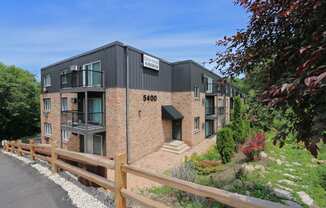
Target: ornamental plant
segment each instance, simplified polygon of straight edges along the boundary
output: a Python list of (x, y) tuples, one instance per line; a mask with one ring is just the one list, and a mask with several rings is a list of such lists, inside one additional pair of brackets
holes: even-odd
[(232, 133), (232, 130), (229, 128), (222, 128), (217, 134), (216, 145), (217, 143), (217, 149), (220, 155), (222, 162), (225, 164), (231, 161), (231, 158), (233, 154), (235, 149), (235, 145)]
[(249, 161), (259, 160), (259, 153), (264, 150), (265, 146), (265, 142), (266, 138), (264, 133), (260, 132), (258, 133), (241, 147), (241, 150), (246, 156)]
[(294, 0), (282, 1), (272, 0), (268, 1), (254, 0), (236, 0), (235, 2), (246, 10), (250, 19), (247, 26), (231, 36), (227, 36), (216, 42), (220, 47), (216, 57), (212, 59), (220, 73), (228, 77), (235, 77), (239, 75), (245, 75), (256, 91), (260, 102), (280, 111), (284, 115), (289, 108), (293, 113), (286, 118), (293, 124), (275, 138), (278, 143), (287, 139), (289, 134), (297, 133), (297, 143), (303, 142), (308, 150), (316, 157), (319, 149), (317, 144), (322, 140), (326, 143), (326, 136), (322, 135), (326, 124), (326, 50), (326, 0)]

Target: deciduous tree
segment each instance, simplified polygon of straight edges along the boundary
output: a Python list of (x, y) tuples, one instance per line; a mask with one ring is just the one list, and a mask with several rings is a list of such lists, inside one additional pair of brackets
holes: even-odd
[[(220, 53), (212, 61), (217, 63), (217, 68), (227, 76), (235, 76), (242, 74), (253, 80), (257, 80), (259, 96), (262, 102), (280, 110), (293, 112), (289, 118), (292, 122), (290, 132), (296, 132), (298, 140), (304, 142), (305, 146), (313, 155), (317, 155), (318, 151), (317, 143), (322, 139), (326, 140), (322, 133), (325, 129), (326, 123), (326, 6), (326, 0), (271, 0), (267, 1), (253, 0), (237, 0), (236, 3), (244, 8), (250, 15), (250, 20), (246, 28), (229, 37), (219, 40), (217, 44), (226, 49)], [(283, 144), (287, 134), (277, 137)]]
[(39, 131), (39, 97), (40, 89), (39, 84), (34, 75), (27, 71), (14, 66), (7, 66), (0, 63), (0, 140), (4, 139), (17, 138), (24, 136), (29, 136), (34, 134)]

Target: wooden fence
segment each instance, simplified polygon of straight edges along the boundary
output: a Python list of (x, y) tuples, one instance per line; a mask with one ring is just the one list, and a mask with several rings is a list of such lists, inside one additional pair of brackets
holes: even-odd
[[(70, 151), (62, 149), (56, 147), (55, 143), (47, 144), (35, 144), (31, 139), (28, 144), (23, 143), (19, 140), (7, 142), (4, 147), (4, 150), (10, 152), (15, 153), (21, 156), (25, 155), (29, 155), (32, 160), (40, 159), (41, 160), (47, 161), (51, 164), (52, 172), (56, 173), (61, 170), (67, 171), (73, 174), (88, 180), (108, 190), (115, 193), (115, 204), (116, 208), (126, 208), (126, 198), (131, 199), (146, 207), (155, 208), (168, 208), (168, 206), (133, 192), (127, 189), (127, 174), (131, 174), (151, 180), (166, 186), (207, 198), (214, 200), (226, 205), (237, 208), (277, 208), (288, 207), (281, 204), (255, 198), (238, 194), (215, 188), (209, 187), (170, 177), (150, 172), (146, 170), (134, 167), (126, 164), (126, 154), (119, 154), (112, 160), (100, 156)], [(115, 174), (114, 181), (90, 172), (82, 168), (67, 163), (67, 161), (77, 162), (81, 164), (85, 164), (104, 167), (104, 168), (114, 170)]]

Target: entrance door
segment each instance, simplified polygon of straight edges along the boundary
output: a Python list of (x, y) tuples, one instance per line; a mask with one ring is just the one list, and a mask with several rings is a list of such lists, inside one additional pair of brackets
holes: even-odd
[(182, 136), (182, 121), (181, 119), (179, 120), (173, 120), (172, 123), (172, 139), (175, 140), (181, 140)]

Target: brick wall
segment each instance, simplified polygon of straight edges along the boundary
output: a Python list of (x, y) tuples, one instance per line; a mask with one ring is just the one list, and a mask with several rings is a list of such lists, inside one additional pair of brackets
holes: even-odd
[[(192, 146), (199, 143), (205, 139), (205, 132), (202, 127), (205, 121), (205, 108), (203, 100), (204, 94), (198, 99), (193, 97), (193, 92), (176, 92), (174, 93), (158, 91), (152, 91), (131, 89), (128, 91), (129, 105), (128, 118), (129, 132), (129, 156), (131, 161), (135, 160), (160, 148), (164, 142), (170, 141), (172, 137), (172, 121), (162, 119), (161, 108), (164, 105), (172, 105), (183, 114), (184, 118), (182, 121), (182, 140)], [(106, 136), (107, 142), (106, 146), (107, 150), (107, 155), (111, 157), (120, 152), (126, 152), (125, 133), (125, 89), (121, 88), (112, 88), (106, 90), (106, 126), (107, 132)], [(143, 101), (143, 95), (157, 95), (157, 101)], [(200, 129), (194, 132), (194, 117), (200, 116)]]
[[(60, 145), (61, 131), (61, 124), (60, 117), (61, 113), (60, 98), (60, 93), (45, 93), (40, 96), (41, 117), (41, 139), (42, 143), (46, 143), (47, 141), (45, 138), (45, 134), (44, 123), (50, 123), (52, 126), (52, 134), (51, 139), (55, 140), (58, 146)], [(51, 100), (51, 110), (49, 113), (45, 113), (44, 110), (44, 106), (43, 99), (46, 98), (50, 98)]]
[[(62, 146), (61, 145), (61, 97), (67, 97), (68, 101), (68, 110), (76, 110), (77, 108), (77, 104), (73, 102), (72, 98), (77, 98), (77, 93), (62, 93), (60, 97), (60, 93), (43, 93), (45, 94), (41, 94), (40, 98), (41, 118), (41, 139), (42, 143), (46, 143), (47, 141), (45, 137), (44, 123), (50, 123), (52, 126), (52, 134), (51, 139), (55, 139), (58, 147)], [(45, 99), (46, 98), (50, 98), (51, 100), (51, 110), (49, 113), (45, 113), (44, 110), (44, 106), (43, 99)], [(73, 141), (68, 146), (73, 149), (77, 148), (77, 142)], [(73, 145), (76, 145), (76, 147), (73, 147)], [(79, 143), (78, 145), (78, 150), (79, 148)], [(65, 144), (62, 145), (65, 147)]]

